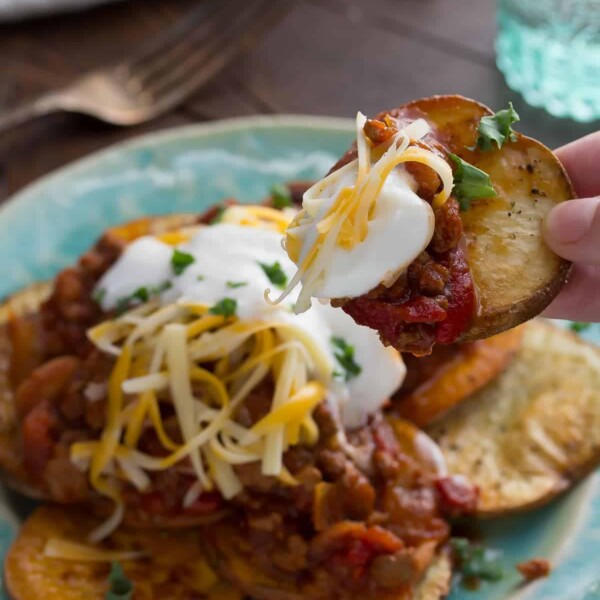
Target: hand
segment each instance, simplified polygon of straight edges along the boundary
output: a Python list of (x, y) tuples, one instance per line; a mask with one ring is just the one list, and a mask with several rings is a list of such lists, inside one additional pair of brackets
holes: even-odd
[(568, 172), (579, 198), (557, 205), (550, 213), (544, 224), (544, 233), (546, 241), (553, 251), (574, 263), (569, 280), (558, 296), (542, 315), (547, 317), (568, 319), (587, 322), (600, 321), (600, 131), (558, 149), (556, 153)]

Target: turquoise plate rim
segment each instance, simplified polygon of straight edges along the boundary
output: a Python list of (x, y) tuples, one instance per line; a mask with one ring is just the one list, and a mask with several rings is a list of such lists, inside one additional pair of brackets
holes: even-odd
[(187, 138), (204, 138), (216, 133), (232, 132), (237, 130), (242, 131), (251, 129), (262, 130), (277, 128), (286, 129), (315, 129), (320, 128), (331, 131), (352, 133), (354, 126), (354, 119), (322, 115), (278, 114), (276, 115), (264, 115), (233, 117), (206, 122), (180, 125), (153, 132), (142, 134), (126, 140), (115, 143), (74, 160), (43, 175), (15, 192), (0, 204), (0, 220), (17, 203), (27, 201), (27, 197), (47, 185), (56, 178), (66, 175), (75, 175), (80, 170), (120, 152), (150, 146), (155, 146), (164, 142)]
[[(451, 595), (451, 600), (494, 600), (509, 597), (513, 600), (592, 600), (600, 597), (600, 582), (587, 578), (584, 582), (577, 580), (584, 570), (589, 576), (589, 550), (600, 552), (600, 473), (596, 472), (574, 490), (549, 506), (529, 514), (503, 518), (490, 523), (483, 528), (490, 531), (490, 539), (506, 550), (512, 561), (529, 557), (514, 549), (522, 544), (531, 546), (527, 526), (532, 521), (538, 523), (529, 527), (542, 527), (543, 533), (533, 545), (560, 566), (549, 579), (536, 582), (523, 588), (517, 588), (518, 577), (512, 571), (508, 583), (497, 586), (485, 584), (476, 592), (467, 592), (458, 587)], [(317, 142), (338, 139), (341, 134), (348, 134), (348, 141), (354, 129), (354, 120), (336, 117), (299, 115), (236, 117), (219, 121), (186, 125), (146, 134), (115, 144), (79, 159), (46, 175), (17, 192), (0, 206), (0, 227), (20, 213), (34, 209), (43, 202), (45, 193), (61, 185), (68, 190), (69, 183), (93, 174), (94, 168), (110, 166), (113, 159), (131, 157), (136, 151), (155, 150), (168, 145), (193, 140), (210, 141), (212, 137), (236, 133), (242, 133), (267, 140), (269, 132), (277, 131), (288, 138), (291, 147), (295, 138), (309, 132)], [(0, 555), (6, 548), (18, 523), (18, 519), (6, 498), (4, 491), (0, 488)], [(505, 531), (519, 531), (519, 537), (506, 540)], [(600, 342), (599, 329), (594, 340)]]

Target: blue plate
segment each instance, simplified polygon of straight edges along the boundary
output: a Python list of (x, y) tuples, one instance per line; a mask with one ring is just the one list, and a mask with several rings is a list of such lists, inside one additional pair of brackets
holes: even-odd
[[(352, 140), (352, 121), (325, 118), (281, 116), (238, 119), (176, 129), (140, 138), (94, 155), (48, 176), (21, 192), (0, 209), (0, 255), (3, 259), (0, 281), (0, 298), (32, 282), (49, 278), (83, 252), (106, 227), (141, 215), (200, 211), (217, 201), (231, 196), (250, 203), (264, 197), (272, 184), (293, 179), (313, 179), (323, 175)], [(473, 593), (457, 587), (451, 595), (451, 600), (517, 600), (600, 600), (600, 478), (597, 473), (559, 500), (540, 510), (520, 516), (489, 521), (483, 527), (487, 544), (501, 552), (506, 575), (499, 583), (484, 584)], [(23, 500), (15, 501), (5, 494), (0, 494), (0, 554), (5, 552), (29, 503)], [(555, 567), (550, 578), (519, 588), (520, 578), (513, 567), (516, 562), (537, 556), (549, 558)], [(584, 334), (600, 343), (600, 328), (595, 326)]]

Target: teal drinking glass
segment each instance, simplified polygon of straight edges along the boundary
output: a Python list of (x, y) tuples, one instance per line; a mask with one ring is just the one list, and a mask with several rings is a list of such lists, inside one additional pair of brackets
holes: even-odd
[(496, 42), (497, 63), (511, 89), (521, 93), (529, 104), (544, 108), (553, 115), (560, 117), (569, 117), (578, 121), (587, 122), (600, 118), (600, 0), (497, 0), (498, 34)]

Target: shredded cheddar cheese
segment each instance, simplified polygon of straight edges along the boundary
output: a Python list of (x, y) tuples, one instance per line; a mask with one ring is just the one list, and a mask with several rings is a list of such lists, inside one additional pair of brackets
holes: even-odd
[[(122, 489), (126, 483), (143, 492), (150, 484), (149, 473), (171, 468), (188, 459), (198, 480), (186, 501), (207, 490), (216, 489), (227, 499), (239, 493), (243, 487), (233, 468), (238, 464), (260, 462), (263, 474), (275, 476), (284, 484), (295, 485), (295, 480), (283, 466), (282, 457), (289, 446), (299, 443), (314, 444), (318, 437), (318, 430), (311, 416), (313, 410), (325, 397), (327, 384), (331, 376), (331, 364), (321, 348), (299, 328), (286, 322), (246, 321), (210, 314), (206, 306), (183, 302), (135, 309), (92, 328), (88, 333), (90, 340), (100, 349), (116, 356), (116, 362), (109, 380), (107, 418), (100, 440), (74, 443), (71, 447), (71, 460), (88, 471), (91, 484), (98, 493), (112, 499), (115, 504), (115, 512), (91, 537), (92, 542), (103, 539), (117, 527), (123, 515)], [(270, 413), (248, 429), (235, 420), (236, 411), (259, 384), (272, 378), (274, 389)], [(166, 453), (164, 457), (151, 456), (137, 447), (146, 428), (152, 428)], [(173, 406), (182, 442), (175, 442), (166, 430), (159, 406), (164, 402)]]
[(250, 206), (234, 205), (227, 208), (222, 217), (221, 222), (223, 223), (272, 229), (284, 234), (290, 222), (293, 211), (282, 210), (278, 210), (267, 206)]
[[(303, 286), (296, 307), (296, 312), (304, 312), (310, 305), (310, 299), (323, 281), (324, 273), (336, 248), (350, 250), (365, 241), (378, 197), (390, 173), (402, 163), (415, 162), (426, 165), (438, 174), (442, 187), (433, 200), (433, 207), (437, 208), (445, 203), (449, 197), (453, 186), (453, 176), (451, 167), (446, 161), (429, 150), (412, 144), (428, 133), (430, 127), (423, 119), (416, 120), (393, 137), (389, 146), (380, 158), (373, 161), (370, 143), (363, 131), (367, 118), (359, 112), (356, 120), (357, 158), (347, 165), (325, 177), (306, 193), (302, 209), (296, 216), (286, 231), (285, 250), (298, 267), (297, 272), (284, 291), (274, 301), (269, 298), (270, 289), (265, 294), (265, 299), (272, 304), (281, 303), (300, 282)], [(355, 173), (353, 184), (342, 187), (333, 199), (320, 198), (319, 194), (350, 173)], [(316, 235), (307, 235), (309, 228), (316, 223)]]
[(51, 558), (58, 558), (62, 560), (70, 560), (80, 562), (106, 562), (136, 560), (142, 558), (148, 554), (142, 551), (129, 551), (107, 550), (100, 549), (92, 546), (59, 538), (50, 538), (46, 543), (44, 549), (44, 555)]

